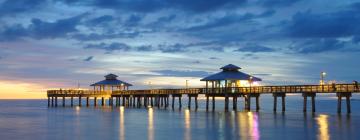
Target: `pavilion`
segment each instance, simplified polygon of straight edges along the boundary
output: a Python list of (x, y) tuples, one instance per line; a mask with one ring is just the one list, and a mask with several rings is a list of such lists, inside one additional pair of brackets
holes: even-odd
[(123, 90), (128, 90), (130, 85), (131, 86), (133, 85), (128, 83), (117, 79), (118, 76), (114, 74), (109, 74), (103, 77), (105, 77), (105, 80), (100, 81), (90, 85), (94, 87), (94, 91), (106, 91)]
[(211, 88), (218, 88), (239, 87), (248, 87), (252, 85), (252, 84), (256, 84), (257, 81), (262, 81), (262, 79), (255, 77), (245, 73), (239, 71), (240, 67), (237, 66), (232, 64), (228, 64), (228, 65), (221, 67), (222, 71), (212, 75), (206, 77), (200, 80), (201, 81), (206, 81), (206, 87), (207, 89), (210, 82), (211, 84)]

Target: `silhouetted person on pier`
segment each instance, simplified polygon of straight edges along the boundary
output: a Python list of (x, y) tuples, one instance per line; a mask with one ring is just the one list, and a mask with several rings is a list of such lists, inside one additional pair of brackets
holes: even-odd
[(336, 90), (336, 83), (334, 81), (332, 84), (332, 88), (335, 93)]
[(359, 86), (357, 81), (355, 79), (353, 83), (354, 83), (354, 85), (355, 91), (359, 91)]

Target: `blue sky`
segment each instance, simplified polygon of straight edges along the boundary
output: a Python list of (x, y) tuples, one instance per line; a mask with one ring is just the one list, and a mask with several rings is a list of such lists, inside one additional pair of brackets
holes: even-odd
[(352, 0), (221, 0), (86, 0), (0, 0), (0, 78), (3, 83), (14, 82), (40, 85), (44, 88), (76, 86), (78, 82), (84, 87), (103, 78), (106, 73), (115, 73), (122, 79), (135, 85), (135, 88), (145, 88), (150, 80), (155, 87), (177, 87), (185, 85), (185, 80), (190, 80), (190, 84), (194, 86), (201, 86), (200, 78), (218, 71), (221, 66), (231, 63), (242, 67), (244, 72), (256, 75), (264, 80), (263, 84), (311, 84), (318, 83), (321, 71), (327, 71), (326, 79), (341, 82), (350, 82), (360, 78), (359, 68), (360, 40), (360, 3)]

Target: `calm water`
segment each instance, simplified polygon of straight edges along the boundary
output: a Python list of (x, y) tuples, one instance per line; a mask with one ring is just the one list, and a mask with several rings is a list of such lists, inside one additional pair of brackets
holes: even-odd
[[(317, 111), (315, 114), (309, 113), (306, 114), (302, 113), (302, 99), (300, 95), (291, 96), (287, 96), (287, 110), (284, 114), (280, 112), (276, 113), (272, 113), (272, 97), (269, 95), (262, 95), (260, 99), (261, 103), (261, 110), (258, 112), (247, 112), (243, 111), (243, 102), (239, 102), (238, 111), (223, 112), (223, 107), (222, 100), (217, 100), (217, 107), (216, 111), (206, 112), (204, 102), (201, 100), (200, 107), (197, 111), (184, 109), (180, 110), (162, 109), (153, 108), (145, 109), (126, 108), (118, 107), (69, 107), (47, 108), (47, 100), (0, 100), (0, 139), (6, 140), (27, 139), (39, 140), (44, 139), (114, 139), (141, 140), (145, 139), (152, 140), (175, 140), (179, 139), (192, 140), (198, 140), (202, 139), (211, 140), (250, 139), (290, 139), (294, 140), (313, 139), (360, 139), (360, 95), (353, 95), (352, 102), (352, 114), (347, 116), (345, 112), (340, 115), (336, 114), (336, 99), (334, 94), (329, 95), (318, 95), (316, 99)], [(187, 103), (184, 98), (183, 107)]]

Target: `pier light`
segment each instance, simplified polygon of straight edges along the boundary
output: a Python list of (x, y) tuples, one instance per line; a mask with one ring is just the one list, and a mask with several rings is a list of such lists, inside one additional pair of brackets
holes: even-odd
[(326, 75), (326, 72), (322, 71), (324, 72), (321, 72), (321, 78), (320, 85), (324, 85), (325, 83), (324, 79)]

